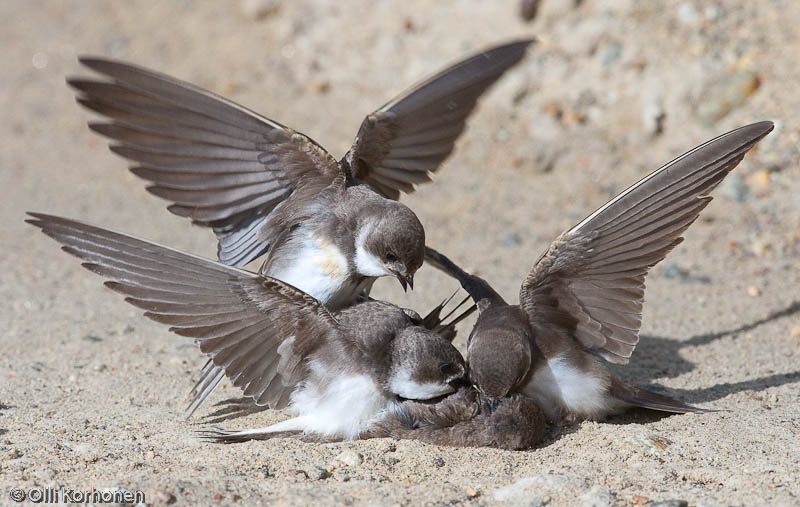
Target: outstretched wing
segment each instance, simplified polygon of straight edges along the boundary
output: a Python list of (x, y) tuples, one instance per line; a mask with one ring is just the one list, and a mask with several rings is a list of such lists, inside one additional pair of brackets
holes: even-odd
[(302, 378), (305, 366), (302, 361), (322, 341), (340, 339), (339, 324), (322, 304), (310, 296), (278, 280), (230, 267), (125, 235), (64, 218), (31, 212), (32, 219), (26, 220), (63, 245), (63, 250), (83, 260), (84, 267), (108, 279), (105, 285), (124, 295), (127, 302), (145, 310), (145, 316), (171, 326), (170, 330), (180, 335), (194, 338), (203, 352), (209, 355), (214, 366), (221, 369), (231, 381), (258, 404), (278, 408), (286, 406), (293, 387)]
[(258, 238), (257, 230), (267, 215), (299, 186), (311, 183), (323, 188), (342, 175), (340, 165), (314, 141), (303, 135), (210, 92), (168, 76), (135, 66), (107, 59), (82, 57), (79, 62), (110, 80), (70, 78), (67, 82), (78, 91), (77, 102), (105, 117), (106, 121), (90, 124), (90, 128), (114, 141), (110, 149), (134, 163), (131, 172), (153, 184), (146, 188), (152, 193), (173, 203), (167, 208), (177, 215), (191, 218), (195, 224), (213, 228), (220, 238), (220, 260), (226, 264), (243, 266), (266, 251), (270, 238)]
[(344, 159), (349, 163), (351, 177), (365, 181), (387, 198), (398, 199), (401, 191), (408, 193), (414, 191), (414, 184), (431, 181), (430, 176), (453, 150), (455, 140), (464, 130), (466, 119), (473, 110), (480, 96), (511, 67), (520, 61), (533, 40), (523, 40), (491, 48), (455, 64), (408, 90), (365, 118), (352, 147)]
[(650, 268), (662, 260), (668, 252), (682, 241), (682, 234), (711, 200), (709, 194), (743, 158), (747, 151), (772, 130), (772, 122), (759, 122), (724, 134), (694, 149), (660, 168), (630, 187), (568, 231), (559, 236), (537, 262), (523, 283), (520, 294), (520, 303), (533, 322), (558, 324), (566, 327), (585, 348), (613, 363), (626, 364), (638, 342), (646, 274)]

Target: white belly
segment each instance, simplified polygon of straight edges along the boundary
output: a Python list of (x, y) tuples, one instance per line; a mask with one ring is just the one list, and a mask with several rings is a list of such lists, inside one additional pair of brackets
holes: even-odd
[(310, 237), (301, 239), (291, 258), (274, 264), (265, 274), (290, 284), (314, 297), (333, 309), (348, 305), (354, 302), (364, 288), (364, 282), (358, 284), (349, 274), (349, 266), (347, 257), (333, 244)]
[(389, 412), (396, 403), (393, 399), (387, 398), (378, 388), (373, 379), (365, 375), (352, 375), (348, 376), (339, 376), (328, 384), (303, 385), (292, 394), (291, 407), (299, 413), (297, 420), (305, 432), (315, 433), (327, 436), (337, 436), (349, 439), (355, 439)]
[(609, 385), (606, 380), (593, 374), (587, 373), (573, 367), (561, 357), (548, 360), (547, 365), (538, 370), (523, 389), (523, 393), (536, 401), (545, 414), (548, 420), (557, 420), (566, 413), (570, 413), (582, 418), (590, 418), (601, 417), (607, 414), (615, 404), (613, 399), (607, 394)]

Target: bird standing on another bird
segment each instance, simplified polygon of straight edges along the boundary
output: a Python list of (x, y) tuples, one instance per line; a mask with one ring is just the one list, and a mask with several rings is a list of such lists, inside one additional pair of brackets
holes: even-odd
[(519, 305), (509, 305), (483, 279), (466, 273), (445, 256), (429, 248), (425, 259), (457, 279), (478, 305), (479, 315), (468, 342), (469, 379), (491, 403), (517, 391), (535, 400), (550, 421), (566, 418), (599, 418), (635, 406), (670, 412), (705, 412), (674, 399), (629, 385), (611, 374), (600, 359), (619, 364), (627, 364), (639, 339), (646, 273), (684, 239), (680, 237), (712, 199), (709, 193), (737, 166), (749, 149), (773, 129), (773, 123), (765, 121), (736, 129), (699, 146), (643, 178), (556, 239), (536, 263), (522, 284)]
[(78, 91), (78, 102), (109, 120), (90, 124), (91, 129), (117, 142), (110, 149), (136, 164), (130, 171), (153, 184), (147, 190), (172, 202), (168, 210), (214, 230), (218, 239), (218, 257), (222, 263), (240, 267), (267, 253), (260, 272), (295, 286), (334, 309), (345, 307), (367, 292), (377, 277), (395, 276), (404, 288), (413, 287), (413, 276), (424, 260), (425, 229), (411, 210), (397, 201), (401, 192), (412, 192), (416, 183), (427, 182), (452, 150), (480, 96), (507, 70), (521, 60), (532, 40), (522, 40), (490, 48), (455, 64), (410, 89), (365, 118), (349, 151), (338, 162), (318, 144), (304, 135), (212, 93), (160, 73), (108, 59), (83, 57), (80, 62), (111, 81), (73, 78), (67, 82)]
[[(424, 260), (425, 230), (415, 214), (398, 200), (401, 191), (412, 192), (416, 183), (427, 182), (452, 150), (480, 96), (507, 70), (521, 60), (533, 40), (522, 40), (490, 48), (455, 64), (401, 94), (364, 119), (352, 146), (339, 163), (312, 139), (215, 94), (166, 75), (112, 60), (83, 57), (81, 63), (111, 80), (72, 78), (67, 82), (79, 92), (77, 101), (108, 120), (90, 124), (91, 129), (115, 141), (110, 150), (137, 164), (130, 171), (151, 183), (147, 191), (172, 202), (168, 209), (214, 231), (218, 239), (218, 258), (224, 264), (241, 267), (266, 253), (260, 273), (288, 283), (336, 310), (349, 306), (368, 293), (377, 277), (395, 276), (404, 289), (413, 288), (413, 276)], [(222, 370), (208, 363), (201, 373), (189, 412), (193, 412), (224, 378)]]
[(320, 301), (279, 280), (210, 261), (125, 235), (64, 218), (30, 212), (29, 222), (65, 246), (61, 249), (83, 260), (83, 267), (109, 279), (104, 285), (126, 296), (125, 301), (145, 310), (146, 317), (170, 325), (171, 332), (195, 338), (202, 350), (249, 399), (277, 410), (289, 406), (300, 414), (296, 417), (262, 429), (218, 433), (221, 440), (310, 435), (320, 438), (354, 439), (399, 409), (400, 398), (429, 399), (456, 391), (454, 385), (465, 376), (466, 368), (461, 354), (444, 338), (420, 325), (423, 321), (415, 312), (378, 301), (366, 301), (332, 314)]

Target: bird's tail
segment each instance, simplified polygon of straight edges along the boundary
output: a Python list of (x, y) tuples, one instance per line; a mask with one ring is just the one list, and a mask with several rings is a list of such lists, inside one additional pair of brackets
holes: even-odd
[(469, 296), (464, 299), (444, 316), (440, 314), (458, 292), (458, 290), (431, 310), (423, 319), (423, 326), (433, 331), (452, 343), (456, 335), (455, 326), (475, 311), (477, 307), (473, 304), (459, 314), (452, 318), (450, 322), (445, 323), (444, 321), (451, 317), (457, 311), (469, 300)]
[(693, 406), (665, 395), (660, 394), (643, 388), (628, 385), (615, 378), (612, 384), (611, 394), (617, 399), (629, 405), (659, 411), (675, 413), (706, 413), (715, 412), (718, 410), (705, 409)]

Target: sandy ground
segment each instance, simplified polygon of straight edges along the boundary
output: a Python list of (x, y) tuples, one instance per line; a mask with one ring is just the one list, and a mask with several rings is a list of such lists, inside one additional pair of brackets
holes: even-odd
[[(0, 488), (4, 505), (11, 487), (121, 488), (144, 491), (148, 502), (208, 503), (451, 504), (618, 505), (683, 499), (693, 505), (800, 504), (800, 126), (798, 2), (586, 0), (583, 4), (545, 0), (537, 18), (527, 25), (517, 15), (517, 2), (203, 2), (4, 1), (0, 2), (0, 112), (0, 219), (4, 225), (0, 258)], [(420, 215), (432, 244), (487, 278), (512, 302), (527, 270), (553, 237), (647, 172), (709, 138), (737, 126), (763, 119), (775, 120), (777, 128), (727, 180), (685, 241), (649, 278), (642, 340), (630, 366), (618, 370), (629, 382), (662, 386), (684, 401), (725, 411), (711, 414), (662, 417), (640, 411), (605, 422), (585, 422), (552, 434), (530, 452), (443, 448), (389, 439), (321, 445), (276, 441), (223, 446), (201, 443), (191, 433), (216, 403), (237, 394), (227, 385), (191, 421), (183, 419), (187, 394), (204, 359), (191, 343), (142, 317), (22, 219), (25, 210), (39, 210), (87, 220), (202, 255), (214, 256), (212, 234), (171, 215), (84, 124), (89, 116), (75, 105), (63, 77), (78, 72), (76, 54), (100, 54), (135, 61), (203, 85), (312, 136), (338, 157), (346, 150), (363, 116), (408, 85), (467, 52), (517, 35), (541, 37), (529, 58), (489, 93), (436, 182), (404, 200)], [(413, 294), (403, 295), (390, 280), (377, 283), (377, 296), (424, 311), (456, 288), (454, 282), (424, 267)], [(227, 427), (253, 427), (286, 417), (269, 411), (222, 423)], [(470, 321), (456, 342), (463, 349)]]

